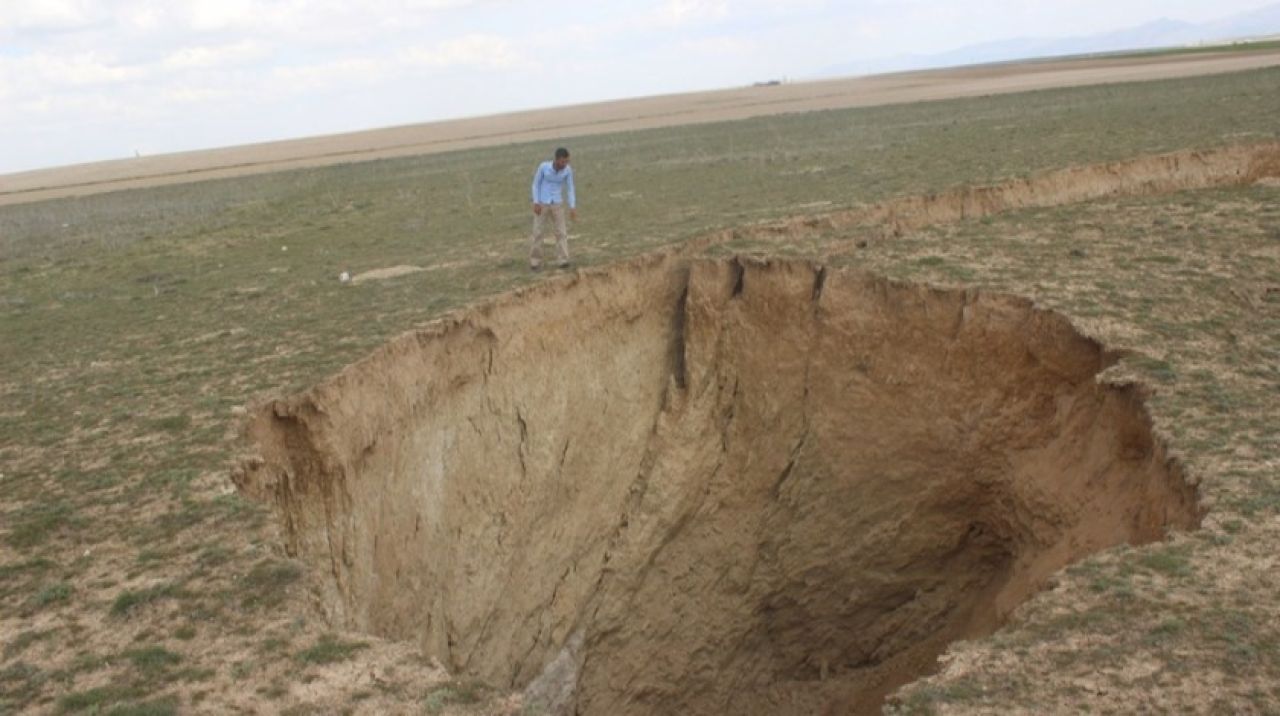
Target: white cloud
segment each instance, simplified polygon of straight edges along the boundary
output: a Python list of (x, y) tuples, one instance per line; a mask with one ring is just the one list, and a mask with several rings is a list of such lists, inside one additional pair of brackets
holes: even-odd
[(326, 89), (336, 90), (351, 87), (364, 87), (385, 82), (397, 77), (409, 76), (424, 69), (435, 71), (455, 69), (497, 71), (521, 67), (527, 64), (510, 41), (494, 35), (472, 34), (431, 47), (412, 47), (387, 55), (369, 55), (349, 56), (323, 62), (274, 67), (261, 91), (266, 94), (287, 93), (291, 94)]
[(110, 97), (100, 93), (84, 93), (75, 95), (43, 96), (19, 102), (16, 107), (22, 112), (40, 116), (43, 122), (46, 117), (59, 121), (74, 117), (94, 116), (99, 117), (123, 114), (130, 109), (127, 103), (116, 97)]
[(145, 77), (148, 73), (147, 68), (117, 64), (113, 59), (93, 51), (62, 55), (39, 54), (5, 58), (0, 58), (0, 76), (21, 88), (72, 88), (128, 82)]
[(864, 40), (879, 40), (888, 34), (888, 29), (883, 22), (872, 20), (862, 20), (854, 23), (850, 29), (850, 33), (857, 38)]
[(45, 97), (35, 99), (17, 102), (15, 105), (20, 112), (39, 115), (48, 112), (52, 107), (53, 102), (51, 98)]
[(657, 12), (660, 20), (671, 25), (678, 26), (724, 19), (729, 15), (729, 0), (666, 0)]
[(235, 28), (248, 28), (265, 16), (270, 17), (276, 14), (278, 10), (269, 6), (264, 7), (250, 0), (188, 0), (183, 7), (185, 19), (189, 27), (198, 31), (208, 31)]
[(435, 68), (464, 67), (492, 70), (508, 69), (521, 66), (524, 62), (512, 42), (500, 36), (484, 34), (473, 34), (445, 42), (433, 48), (410, 48), (399, 54), (404, 65)]
[(126, 30), (130, 30), (141, 33), (147, 33), (159, 30), (163, 27), (167, 15), (161, 10), (148, 4), (135, 7), (123, 8), (118, 18), (119, 25)]
[(0, 30), (12, 29), (25, 30), (62, 30), (83, 27), (92, 21), (89, 0), (18, 0), (18, 3), (6, 2), (0, 5)]
[(478, 4), (484, 0), (393, 0), (389, 3), (382, 1), (382, 5), (389, 5), (391, 9), (401, 8), (411, 10), (436, 10), (453, 9)]
[(693, 54), (706, 55), (721, 59), (729, 55), (743, 55), (754, 52), (758, 49), (754, 42), (746, 38), (734, 36), (714, 36), (712, 37), (698, 38), (682, 42), (679, 46), (682, 50)]
[(385, 60), (369, 57), (349, 57), (327, 62), (314, 64), (277, 67), (270, 72), (268, 90), (276, 89), (284, 93), (296, 94), (308, 91), (330, 89), (355, 83), (368, 84), (382, 81), (391, 69)]
[(201, 32), (236, 31), (253, 35), (283, 35), (298, 38), (305, 42), (365, 35), (375, 28), (401, 31), (429, 24), (440, 12), (457, 10), (469, 6), (483, 4), (487, 0), (365, 0), (361, 2), (346, 0), (278, 0), (269, 3), (258, 0), (186, 0), (178, 5), (179, 14), (169, 22), (182, 28)]
[[(731, 13), (736, 16), (740, 14), (762, 14), (796, 16), (797, 14), (819, 10), (829, 7), (832, 3), (825, 0), (734, 0)], [(858, 6), (864, 3), (859, 1)], [(852, 3), (843, 3), (847, 6)]]
[(164, 57), (159, 66), (168, 71), (177, 71), (196, 68), (205, 69), (243, 63), (263, 57), (266, 49), (255, 41), (245, 40), (236, 43), (216, 46), (203, 46), (183, 47)]
[(162, 96), (168, 102), (183, 104), (204, 103), (232, 98), (232, 93), (226, 90), (204, 87), (196, 87), (184, 85), (179, 85), (164, 90)]

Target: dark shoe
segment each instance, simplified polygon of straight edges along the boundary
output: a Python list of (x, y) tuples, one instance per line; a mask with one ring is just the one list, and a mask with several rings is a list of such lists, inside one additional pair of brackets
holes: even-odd
[(535, 272), (539, 272), (541, 270), (541, 266), (539, 265), (531, 265), (530, 267), (531, 271)]
[(560, 263), (558, 267), (563, 270), (567, 270), (572, 268), (572, 263), (568, 262), (564, 262), (566, 263)]

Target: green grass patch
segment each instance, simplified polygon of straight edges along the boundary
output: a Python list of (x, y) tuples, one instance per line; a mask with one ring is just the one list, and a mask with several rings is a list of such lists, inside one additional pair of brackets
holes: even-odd
[(137, 610), (162, 600), (183, 598), (189, 595), (180, 586), (170, 583), (157, 585), (139, 590), (126, 590), (116, 597), (110, 609), (110, 614), (114, 617), (125, 618)]
[(906, 715), (925, 715), (938, 713), (940, 707), (972, 704), (982, 699), (985, 695), (981, 686), (972, 680), (962, 678), (939, 686), (928, 685), (913, 689), (906, 699), (896, 704), (890, 713)]
[(73, 591), (73, 587), (68, 582), (60, 582), (46, 586), (36, 593), (31, 601), (31, 606), (36, 609), (41, 609), (51, 605), (68, 602)]
[(1280, 483), (1273, 479), (1255, 476), (1248, 480), (1246, 494), (1233, 496), (1231, 500), (1232, 506), (1247, 518), (1254, 519), (1263, 516), (1273, 515), (1280, 511)]
[(131, 662), (135, 668), (148, 678), (154, 678), (161, 672), (165, 671), (170, 667), (179, 664), (182, 660), (181, 655), (170, 651), (159, 645), (125, 651), (123, 656)]
[(1280, 49), (1280, 41), (1274, 40), (1257, 40), (1207, 44), (1195, 46), (1181, 46), (1135, 51), (1127, 51), (1116, 53), (1106, 53), (1092, 56), (1100, 56), (1116, 58), (1131, 57), (1141, 58), (1149, 57), (1227, 53), (1262, 52)]
[(42, 578), (45, 574), (56, 566), (54, 562), (44, 557), (40, 557), (0, 567), (0, 598), (5, 598), (22, 591), (27, 591), (33, 582)]
[(302, 575), (302, 568), (295, 563), (268, 558), (255, 564), (241, 582), (241, 606), (245, 608), (257, 607), (271, 608), (280, 605), (286, 595), (286, 588), (296, 582)]
[(438, 714), (443, 712), (447, 707), (455, 705), (469, 705), (481, 702), (487, 696), (487, 689), (482, 684), (468, 681), (452, 681), (432, 687), (423, 698), (423, 706), (428, 714)]
[(20, 660), (0, 667), (0, 712), (20, 713), (26, 705), (38, 697), (49, 678), (49, 674), (34, 665)]
[(175, 697), (165, 697), (158, 699), (148, 700), (137, 703), (125, 704), (114, 706), (107, 712), (107, 716), (176, 716), (179, 712), (179, 700)]
[(1187, 630), (1188, 625), (1183, 619), (1177, 618), (1170, 618), (1163, 621), (1148, 632), (1148, 641), (1154, 643), (1158, 643), (1170, 640), (1179, 637)]
[(321, 665), (335, 663), (351, 659), (354, 654), (369, 647), (366, 642), (343, 641), (332, 635), (325, 635), (313, 646), (303, 650), (296, 655), (297, 660), (305, 664)]
[(202, 549), (197, 557), (197, 564), (202, 568), (215, 568), (231, 561), (233, 554), (230, 550), (223, 546), (217, 545), (213, 545)]
[(50, 638), (57, 632), (58, 628), (36, 629), (24, 631), (9, 639), (3, 645), (3, 654), (5, 659), (9, 659), (20, 654), (31, 645)]
[(183, 414), (159, 418), (151, 421), (150, 427), (155, 430), (169, 432), (181, 432), (190, 429), (192, 423), (192, 419), (189, 415)]
[(1152, 377), (1155, 382), (1168, 384), (1176, 381), (1178, 376), (1174, 366), (1168, 361), (1145, 357), (1130, 358), (1137, 368)]
[(64, 501), (55, 501), (48, 503), (39, 503), (14, 511), (9, 517), (12, 527), (5, 541), (16, 549), (28, 549), (43, 544), (59, 531), (71, 524), (74, 513), (72, 506)]
[(8, 565), (0, 566), (0, 581), (7, 581), (31, 575), (39, 576), (56, 566), (54, 562), (45, 557), (39, 557)]
[(131, 703), (146, 695), (140, 687), (131, 685), (109, 685), (67, 694), (58, 700), (58, 713), (67, 714), (79, 713), (102, 714), (116, 713), (115, 709), (130, 708)]
[(1139, 566), (1167, 577), (1180, 578), (1190, 576), (1192, 572), (1189, 550), (1186, 546), (1169, 546), (1141, 554), (1137, 561)]
[(1089, 582), (1089, 590), (1098, 593), (1108, 593), (1119, 598), (1131, 598), (1135, 595), (1134, 586), (1130, 575), (1122, 572), (1111, 572), (1099, 575)]

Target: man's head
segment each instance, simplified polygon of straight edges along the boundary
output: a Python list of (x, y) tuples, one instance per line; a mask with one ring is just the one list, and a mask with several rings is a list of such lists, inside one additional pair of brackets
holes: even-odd
[(565, 148), (562, 147), (555, 149), (553, 166), (556, 171), (562, 171), (570, 162), (570, 152)]

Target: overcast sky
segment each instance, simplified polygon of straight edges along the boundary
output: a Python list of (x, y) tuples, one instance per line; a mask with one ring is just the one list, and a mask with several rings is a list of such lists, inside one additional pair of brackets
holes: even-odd
[(1265, 6), (1272, 0), (789, 0), (0, 0), (0, 173), (90, 161), (280, 139), (588, 101), (744, 85), (759, 80), (812, 76), (826, 67), (910, 53), (936, 53), (971, 44), (1015, 37), (1059, 37), (1095, 34), (1165, 18), (1201, 23)]

